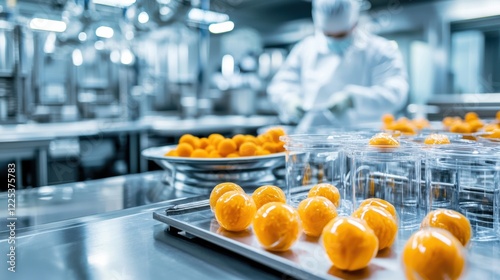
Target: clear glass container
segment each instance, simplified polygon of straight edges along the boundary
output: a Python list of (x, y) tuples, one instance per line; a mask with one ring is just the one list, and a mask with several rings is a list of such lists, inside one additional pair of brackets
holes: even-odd
[(493, 148), (481, 145), (470, 145), (456, 144), (437, 147), (427, 150), (426, 169), (426, 183), (427, 193), (423, 195), (428, 210), (440, 208), (446, 208), (458, 211), (468, 218), (473, 230), (473, 240), (481, 241), (494, 240), (500, 237), (499, 219), (500, 215), (500, 153)]
[(345, 144), (354, 139), (360, 139), (363, 137), (358, 134), (345, 132), (334, 135), (294, 135), (284, 136), (280, 138), (285, 143), (286, 153), (286, 181), (288, 202), (293, 206), (297, 206), (299, 202), (306, 198), (311, 187), (317, 184), (324, 183), (332, 184), (338, 188), (341, 196), (341, 202), (337, 212), (341, 214), (349, 215), (353, 211), (352, 204), (353, 199), (352, 193), (345, 188), (344, 180), (346, 172), (345, 168), (346, 166), (343, 148)]
[(346, 175), (346, 189), (352, 192), (354, 198), (354, 208), (358, 207), (361, 202), (368, 198), (378, 198), (383, 199), (393, 204), (397, 211), (399, 218), (399, 228), (404, 229), (412, 229), (418, 227), (422, 218), (425, 214), (425, 209), (420, 204), (421, 174), (421, 163), (423, 155), (420, 145), (409, 142), (400, 142), (400, 146), (370, 146), (367, 141), (355, 141), (346, 147), (346, 152), (347, 165), (346, 170), (350, 170)]

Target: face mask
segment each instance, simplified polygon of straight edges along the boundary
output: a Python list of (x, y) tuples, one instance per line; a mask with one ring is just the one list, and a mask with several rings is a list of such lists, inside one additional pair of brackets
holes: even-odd
[(333, 53), (340, 55), (344, 55), (348, 48), (352, 45), (353, 41), (353, 37), (352, 35), (348, 35), (347, 37), (339, 39), (333, 38), (326, 36), (325, 36), (327, 40), (327, 45), (330, 52)]

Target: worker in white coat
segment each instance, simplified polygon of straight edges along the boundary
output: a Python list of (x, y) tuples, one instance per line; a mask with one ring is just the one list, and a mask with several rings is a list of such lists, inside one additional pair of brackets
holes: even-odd
[(312, 0), (313, 21), (316, 30), (315, 34), (300, 41), (291, 51), (283, 65), (273, 78), (268, 88), (268, 95), (278, 109), (282, 122), (295, 123), (300, 121), (305, 113), (325, 111), (334, 116), (336, 121), (344, 125), (362, 122), (378, 121), (384, 113), (395, 113), (406, 104), (408, 91), (407, 73), (400, 53), (395, 43), (374, 35), (364, 33), (356, 28), (360, 12), (359, 2), (355, 0)]

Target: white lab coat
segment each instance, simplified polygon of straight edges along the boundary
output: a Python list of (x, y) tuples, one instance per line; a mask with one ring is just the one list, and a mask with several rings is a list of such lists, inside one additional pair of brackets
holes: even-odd
[(292, 49), (285, 62), (273, 78), (268, 88), (268, 94), (272, 102), (279, 108), (285, 108), (287, 104), (299, 100), (304, 110), (319, 110), (327, 108), (333, 95), (344, 91), (352, 96), (354, 108), (348, 110), (345, 115), (341, 116), (340, 121), (347, 123), (374, 121), (378, 121), (384, 113), (394, 113), (401, 109), (406, 103), (408, 95), (407, 75), (401, 55), (397, 48), (397, 45), (383, 38), (357, 31), (353, 34), (354, 42), (342, 56), (328, 52), (327, 39), (321, 33), (306, 38), (300, 42)]

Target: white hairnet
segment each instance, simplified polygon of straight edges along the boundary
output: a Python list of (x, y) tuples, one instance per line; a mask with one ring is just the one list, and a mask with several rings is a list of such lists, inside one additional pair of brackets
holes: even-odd
[(340, 33), (348, 31), (357, 23), (359, 17), (360, 9), (359, 1), (355, 0), (312, 0), (312, 14), (315, 27), (326, 33)]

